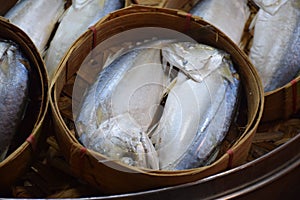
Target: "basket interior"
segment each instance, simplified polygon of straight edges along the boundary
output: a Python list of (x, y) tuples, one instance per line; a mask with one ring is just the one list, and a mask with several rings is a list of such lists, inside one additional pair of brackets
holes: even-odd
[[(185, 34), (200, 43), (206, 44), (223, 50), (229, 53), (241, 78), (242, 89), (240, 105), (237, 117), (237, 122), (232, 124), (230, 131), (222, 145), (219, 157), (223, 155), (227, 150), (238, 142), (253, 126), (258, 116), (257, 112), (261, 109), (261, 89), (258, 84), (257, 77), (251, 66), (245, 54), (232, 42), (216, 28), (198, 18), (187, 18), (187, 15), (182, 16), (177, 13), (174, 16), (175, 11), (157, 12), (156, 8), (148, 8), (140, 9), (133, 7), (131, 11), (126, 10), (126, 15), (122, 15), (118, 12), (114, 13), (101, 23), (96, 25), (97, 32), (96, 34), (91, 31), (87, 31), (73, 46), (60, 67), (60, 71), (55, 84), (55, 95), (59, 113), (62, 120), (68, 128), (68, 135), (72, 138), (72, 142), (79, 144), (75, 134), (76, 130), (73, 121), (72, 102), (79, 105), (79, 101), (73, 99), (78, 97), (72, 93), (75, 80), (80, 78), (80, 87), (87, 88), (91, 84), (89, 76), (78, 71), (85, 59), (93, 48), (95, 40), (97, 45), (109, 38), (121, 32), (143, 27), (160, 27), (177, 31)], [(100, 59), (96, 61), (99, 65), (112, 52), (117, 51), (120, 45), (119, 41), (105, 51), (92, 52), (99, 55), (96, 57)], [(155, 33), (149, 33), (149, 36), (156, 37)], [(141, 12), (131, 12), (137, 9)], [(92, 65), (94, 62), (86, 62)]]

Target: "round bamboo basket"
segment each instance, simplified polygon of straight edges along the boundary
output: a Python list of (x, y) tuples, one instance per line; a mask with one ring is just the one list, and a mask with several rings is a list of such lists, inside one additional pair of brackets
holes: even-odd
[[(150, 7), (137, 6), (133, 6), (115, 12), (109, 15), (100, 21), (77, 40), (69, 50), (56, 73), (55, 78), (50, 87), (51, 97), (50, 101), (54, 124), (55, 134), (62, 153), (63, 153), (74, 175), (84, 180), (97, 188), (104, 193), (112, 194), (139, 191), (167, 186), (171, 186), (195, 181), (200, 179), (237, 166), (245, 162), (249, 151), (254, 133), (255, 133), (262, 115), (264, 98), (260, 80), (254, 68), (244, 53), (230, 40), (220, 31), (208, 23), (198, 18), (193, 17), (189, 14), (175, 10)], [(235, 137), (228, 139), (227, 145), (223, 145), (223, 149), (217, 160), (208, 166), (188, 170), (174, 171), (150, 171), (128, 166), (118, 162), (110, 161), (104, 156), (96, 152), (87, 149), (79, 143), (72, 128), (73, 117), (72, 112), (72, 91), (74, 83), (74, 79), (79, 76), (84, 79), (86, 75), (77, 73), (84, 60), (93, 48), (105, 40), (119, 33), (141, 27), (156, 27), (168, 29), (183, 33), (200, 43), (210, 45), (223, 50), (230, 54), (238, 72), (240, 75), (243, 89), (240, 109), (238, 119), (239, 126)], [(109, 168), (108, 164), (114, 166)], [(103, 164), (102, 159), (107, 164)], [(90, 84), (87, 80), (86, 84)]]
[(4, 19), (0, 17), (0, 38), (4, 39), (11, 40), (18, 44), (30, 63), (31, 68), (30, 71), (29, 99), (27, 110), (19, 128), (18, 137), (11, 146), (11, 152), (0, 164), (0, 194), (9, 192), (12, 183), (26, 171), (37, 150), (41, 138), (42, 124), (44, 120), (48, 106), (48, 80), (45, 67), (41, 57), (33, 43), (24, 32)]

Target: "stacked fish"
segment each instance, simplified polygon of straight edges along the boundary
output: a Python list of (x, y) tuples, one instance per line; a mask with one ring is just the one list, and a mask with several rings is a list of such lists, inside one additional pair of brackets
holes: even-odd
[[(31, 39), (41, 54), (46, 54), (46, 60), (49, 73), (53, 75), (61, 59), (73, 42), (91, 25), (110, 12), (116, 9), (121, 8), (122, 4), (121, 0), (110, 1), (102, 0), (74, 0), (72, 6), (65, 12), (64, 8), (65, 4), (65, 0), (20, 0), (14, 7), (4, 15), (12, 23), (24, 31)], [(4, 159), (21, 122), (26, 108), (26, 104), (28, 96), (29, 69), (30, 69), (27, 59), (23, 55), (18, 45), (11, 41), (0, 40), (0, 119), (0, 161)], [(61, 22), (50, 45), (50, 48), (46, 51), (51, 35), (54, 33), (56, 25)]]
[(18, 45), (11, 41), (0, 40), (0, 114), (1, 118), (0, 123), (0, 162), (5, 158), (13, 138), (18, 130), (19, 125), (23, 117), (26, 110), (26, 104), (28, 100), (29, 71), (30, 67), (28, 60), (25, 58)]
[[(23, 30), (32, 40), (41, 54), (46, 54), (45, 59), (47, 70), (51, 80), (61, 60), (74, 41), (91, 26), (104, 16), (113, 11), (122, 7), (123, 3), (123, 0), (73, 0), (72, 5), (66, 11), (64, 8), (65, 0), (21, 0), (4, 16), (7, 18), (14, 24)], [(49, 40), (52, 33), (54, 36), (51, 42)], [(59, 25), (56, 31), (55, 29), (56, 24), (60, 24)], [(47, 46), (49, 42), (50, 44), (48, 48)]]
[[(252, 45), (249, 56), (252, 62), (258, 71), (263, 83), (265, 92), (269, 92), (281, 87), (289, 82), (296, 77), (300, 70), (300, 0), (253, 0), (260, 8), (257, 15), (254, 19), (250, 28), (254, 26), (254, 36)], [(215, 0), (202, 0), (191, 11), (192, 14), (200, 17), (214, 25), (222, 31), (237, 44), (240, 44), (246, 23), (249, 18), (250, 11), (247, 5), (247, 0), (238, 1), (234, 0), (221, 1)]]
[(300, 0), (289, 0), (283, 1), (279, 4), (275, 3), (278, 1), (274, 1), (271, 5), (269, 0), (267, 5), (263, 0), (259, 1), (262, 8), (258, 11), (257, 17), (254, 22), (254, 35), (252, 47), (251, 47), (249, 56), (252, 62), (258, 71), (263, 83), (265, 93), (274, 90), (283, 86), (295, 78), (300, 70)]
[(106, 156), (108, 160), (117, 160), (132, 166), (157, 170), (182, 170), (207, 165), (214, 161), (218, 153), (218, 148), (226, 135), (234, 118), (238, 98), (239, 84), (239, 79), (228, 54), (212, 47), (196, 43), (161, 40), (143, 46), (134, 48), (118, 57), (104, 68), (93, 85), (88, 89), (76, 121), (76, 127), (79, 138), (85, 146)]

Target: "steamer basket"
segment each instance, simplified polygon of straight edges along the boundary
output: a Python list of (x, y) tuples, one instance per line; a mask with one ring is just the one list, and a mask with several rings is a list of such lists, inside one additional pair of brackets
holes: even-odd
[[(300, 75), (293, 80), (285, 85), (272, 91), (268, 92), (264, 94), (265, 99), (264, 106), (263, 116), (262, 117), (261, 122), (270, 122), (280, 120), (285, 120), (291, 117), (295, 114), (300, 111), (300, 85), (299, 81), (300, 79)], [(249, 30), (250, 24), (253, 19), (256, 15), (259, 9), (259, 7), (251, 0), (247, 1), (251, 11), (251, 14), (248, 21), (246, 25), (243, 40), (244, 44), (242, 47), (248, 56), (249, 52), (250, 54), (250, 49), (252, 44), (253, 34), (253, 30)]]
[(136, 4), (144, 6), (152, 6), (168, 8), (183, 10), (188, 12), (197, 2), (202, 1), (200, 0), (126, 0), (125, 2), (125, 6), (129, 6), (135, 4)]
[[(252, 138), (256, 130), (263, 111), (263, 92), (260, 80), (254, 68), (244, 53), (230, 40), (220, 31), (201, 19), (193, 17), (189, 14), (174, 10), (150, 7), (134, 6), (114, 12), (109, 15), (98, 23), (78, 39), (69, 50), (61, 63), (51, 87), (51, 105), (54, 123), (55, 133), (61, 150), (72, 169), (72, 173), (81, 178), (105, 193), (112, 194), (138, 191), (192, 182), (211, 175), (239, 165), (245, 162), (251, 145)], [(214, 163), (208, 166), (188, 170), (176, 171), (149, 171), (125, 165), (118, 162), (110, 161), (101, 154), (85, 148), (79, 143), (70, 127), (72, 127), (72, 109), (71, 100), (73, 86), (76, 75), (86, 81), (84, 74), (76, 74), (79, 68), (85, 58), (93, 48), (105, 40), (119, 33), (141, 27), (157, 27), (171, 29), (185, 34), (199, 42), (224, 50), (230, 54), (240, 75), (243, 88), (243, 92), (239, 117), (240, 124), (238, 137), (231, 141), (232, 143), (225, 146), (223, 152)], [(113, 165), (114, 168), (108, 166), (107, 164)]]
[(0, 17), (0, 38), (11, 40), (15, 42), (19, 45), (29, 61), (31, 65), (30, 75), (29, 96), (30, 99), (24, 119), (20, 125), (18, 133), (19, 137), (15, 140), (14, 145), (11, 150), (12, 152), (0, 164), (0, 194), (4, 194), (8, 192), (13, 182), (25, 172), (34, 156), (38, 144), (42, 137), (41, 130), (42, 132), (42, 126), (46, 113), (48, 105), (48, 80), (45, 67), (41, 57), (33, 43), (24, 32), (4, 19)]

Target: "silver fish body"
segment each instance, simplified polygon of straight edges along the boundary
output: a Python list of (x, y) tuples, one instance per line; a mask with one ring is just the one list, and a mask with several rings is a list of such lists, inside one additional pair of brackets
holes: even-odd
[(4, 159), (14, 136), (22, 119), (26, 104), (28, 96), (28, 90), (29, 76), (28, 71), (24, 64), (28, 62), (24, 57), (19, 48), (14, 43), (7, 41), (0, 40), (0, 119), (0, 161)]
[(249, 8), (247, 5), (247, 0), (228, 0), (224, 1), (216, 0), (203, 0), (198, 3), (190, 12), (192, 14), (201, 17), (218, 28), (226, 34), (231, 39), (237, 44), (239, 45), (244, 29), (247, 20), (250, 14)]
[(50, 46), (46, 53), (45, 60), (46, 65), (47, 69), (50, 79), (52, 78), (61, 60), (67, 51), (71, 46), (74, 41), (90, 27), (94, 23), (106, 15), (115, 10), (121, 8), (122, 4), (122, 0), (74, 0), (72, 6), (68, 8), (63, 16), (55, 35), (50, 44)]
[(36, 46), (40, 53), (43, 54), (51, 34), (57, 22), (63, 13), (64, 11), (64, 0), (21, 0), (4, 16), (24, 31), (31, 39)]
[(250, 59), (256, 68), (262, 80), (265, 92), (271, 91), (283, 86), (293, 79), (300, 69), (300, 0), (291, 0), (280, 7), (280, 8), (273, 16), (262, 9), (259, 10), (256, 20), (253, 42), (249, 55)]
[[(210, 118), (209, 124), (203, 126), (199, 126), (197, 133), (197, 135), (185, 156), (177, 163), (175, 168), (176, 170), (187, 169), (203, 166), (211, 164), (214, 160), (216, 155), (215, 154), (218, 150), (219, 146), (224, 139), (234, 118), (235, 113), (237, 105), (238, 96), (239, 88), (239, 80), (233, 77), (233, 82), (228, 82), (228, 80), (224, 80), (226, 90), (221, 103), (215, 102), (212, 106), (210, 111), (206, 119), (209, 120)], [(235, 71), (232, 67), (230, 72), (235, 73)]]
[(285, 4), (285, 3), (290, 0), (279, 0), (281, 1), (275, 0), (254, 0), (254, 3), (258, 5), (261, 9), (263, 9), (270, 14), (273, 15), (279, 10), (281, 6)]
[[(135, 166), (147, 168), (158, 169), (158, 161), (156, 153), (149, 138), (145, 133), (152, 122), (155, 113), (154, 110), (158, 107), (168, 78), (162, 67), (159, 48), (134, 49), (119, 57), (103, 69), (94, 85), (89, 90), (86, 96), (76, 121), (77, 131), (83, 144), (87, 147), (96, 151), (100, 152), (109, 157), (114, 152), (119, 155), (119, 160), (123, 161), (127, 163), (129, 152), (131, 152), (131, 164)], [(104, 138), (103, 135), (114, 138), (119, 137), (118, 142), (112, 143)], [(126, 143), (130, 146), (124, 146), (129, 137), (140, 142), (130, 143)], [(110, 152), (102, 150), (113, 144), (115, 147)], [(119, 151), (123, 148), (123, 154)]]
[[(158, 126), (155, 131), (151, 139), (158, 153), (160, 169), (167, 170), (178, 170), (198, 167), (206, 163), (209, 157), (224, 138), (229, 128), (231, 122), (237, 96), (238, 82), (231, 74), (235, 72), (229, 70), (232, 69), (230, 60), (225, 59), (227, 55), (221, 52), (216, 54), (215, 49), (205, 46), (185, 43), (179, 44), (182, 48), (182, 54), (174, 57), (188, 58), (184, 55), (192, 51), (192, 55), (196, 56), (195, 48), (199, 53), (198, 57), (205, 60), (202, 62), (198, 62), (198, 68), (190, 72), (196, 72), (201, 74), (201, 68), (205, 75), (201, 80), (196, 81), (190, 78), (180, 71), (176, 83), (169, 94), (166, 103), (164, 111)], [(177, 60), (171, 60), (170, 64), (179, 65), (185, 64), (187, 66), (189, 62), (194, 63), (193, 59), (182, 62), (177, 58), (178, 63), (173, 63)], [(163, 49), (168, 54), (177, 54), (181, 51), (174, 52), (174, 46)], [(210, 72), (206, 71), (211, 68)]]

